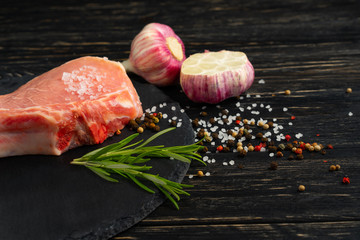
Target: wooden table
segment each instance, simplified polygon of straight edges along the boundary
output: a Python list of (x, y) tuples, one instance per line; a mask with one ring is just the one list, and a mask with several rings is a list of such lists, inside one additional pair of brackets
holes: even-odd
[[(360, 239), (360, 163), (359, 159), (360, 69), (360, 4), (357, 0), (309, 1), (234, 1), (217, 0), (205, 1), (95, 1), (79, 1), (42, 4), (31, 1), (15, 2), (5, 0), (0, 9), (0, 76), (20, 77), (26, 74), (37, 75), (68, 60), (85, 55), (105, 56), (114, 60), (123, 60), (128, 57), (131, 41), (146, 23), (159, 22), (171, 26), (184, 42), (187, 55), (208, 50), (215, 51), (225, 49), (245, 52), (255, 68), (256, 78), (253, 85), (240, 101), (242, 106), (260, 109), (261, 114), (257, 116), (250, 115), (251, 110), (245, 110), (244, 117), (253, 118), (275, 119), (284, 126), (283, 133), (292, 135), (294, 141), (296, 133), (303, 133), (302, 141), (334, 145), (334, 149), (328, 150), (325, 155), (318, 153), (304, 153), (304, 160), (287, 160), (288, 151), (283, 158), (270, 157), (268, 152), (250, 153), (243, 159), (236, 153), (216, 153), (214, 148), (205, 155), (217, 162), (204, 166), (193, 164), (183, 182), (196, 185), (193, 189), (188, 189), (192, 196), (183, 198), (179, 203), (180, 211), (175, 210), (168, 202), (164, 204), (137, 225), (112, 239)], [(192, 104), (180, 90), (179, 86), (161, 89), (180, 103), (191, 119), (199, 117), (201, 111), (207, 111), (209, 115), (216, 115), (223, 107), (233, 114), (240, 109), (234, 104), (240, 100), (234, 98), (221, 103), (219, 109), (214, 105)], [(331, 164), (341, 165), (340, 171), (328, 172)], [(279, 164), (277, 170), (269, 170), (269, 165), (273, 160)], [(196, 177), (198, 169), (211, 176)], [(342, 184), (343, 176), (350, 177), (350, 184)], [(297, 191), (300, 183), (307, 188), (304, 192)], [(291, 90), (291, 95), (283, 95), (286, 89)], [(353, 93), (346, 93), (346, 88), (352, 88)], [(268, 112), (267, 104), (274, 111)], [(229, 164), (234, 159), (234, 165)]]

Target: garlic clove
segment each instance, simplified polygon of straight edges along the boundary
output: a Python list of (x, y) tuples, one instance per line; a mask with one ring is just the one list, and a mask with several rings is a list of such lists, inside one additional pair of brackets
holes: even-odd
[(132, 41), (129, 59), (123, 62), (122, 63), (128, 72), (132, 72), (142, 77), (150, 83), (160, 86), (170, 85), (178, 82), (181, 66), (183, 62), (186, 58), (184, 45), (182, 41), (175, 33), (172, 28), (166, 25), (158, 23), (150, 23), (144, 27), (140, 33)]
[(247, 57), (245, 53), (236, 51), (229, 51), (224, 50), (217, 52), (211, 52), (207, 51), (203, 53), (199, 53), (192, 55), (183, 62), (180, 74), (180, 83), (184, 92), (190, 100), (197, 102), (212, 103), (210, 104), (218, 103), (228, 98), (238, 96), (250, 88), (255, 78), (254, 69)]

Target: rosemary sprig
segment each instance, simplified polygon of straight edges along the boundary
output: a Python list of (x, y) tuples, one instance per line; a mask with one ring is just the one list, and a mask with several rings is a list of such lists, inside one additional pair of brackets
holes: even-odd
[(130, 144), (140, 133), (133, 134), (119, 142), (100, 148), (88, 153), (81, 157), (73, 160), (70, 164), (85, 166), (99, 176), (108, 181), (115, 182), (119, 181), (112, 175), (117, 175), (132, 181), (147, 192), (152, 193), (156, 192), (143, 183), (140, 179), (150, 182), (164, 194), (174, 205), (178, 210), (179, 208), (177, 203), (180, 199), (179, 195), (190, 195), (182, 189), (188, 187), (193, 187), (193, 185), (188, 185), (174, 182), (154, 174), (147, 173), (152, 167), (143, 164), (154, 158), (169, 158), (189, 163), (193, 160), (197, 160), (204, 164), (201, 157), (197, 152), (202, 146), (198, 144), (200, 141), (191, 145), (166, 147), (162, 145), (154, 146), (147, 146), (151, 141), (164, 134), (175, 129), (175, 127), (166, 129), (155, 134), (145, 141), (141, 140)]

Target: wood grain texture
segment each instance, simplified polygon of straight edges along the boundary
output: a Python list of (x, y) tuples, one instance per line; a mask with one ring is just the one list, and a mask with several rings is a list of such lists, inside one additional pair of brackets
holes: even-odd
[[(244, 158), (239, 158), (236, 153), (215, 153), (213, 147), (206, 156), (217, 161), (205, 167), (197, 164), (191, 166), (187, 176), (194, 175), (198, 169), (211, 173), (209, 177), (184, 178), (185, 184), (194, 184), (195, 188), (189, 190), (192, 196), (183, 198), (180, 202), (180, 211), (175, 210), (167, 202), (139, 224), (112, 239), (360, 239), (360, 233), (360, 139), (359, 135), (360, 91), (360, 2), (355, 0), (308, 1), (304, 0), (280, 1), (261, 0), (251, 1), (220, 0), (200, 1), (93, 1), (85, 1), (50, 3), (36, 3), (25, 1), (16, 4), (10, 1), (5, 2), (0, 9), (0, 78), (15, 78), (30, 74), (35, 76), (73, 58), (87, 55), (106, 56), (117, 61), (128, 58), (131, 41), (144, 25), (151, 22), (158, 22), (170, 25), (183, 40), (188, 55), (209, 49), (214, 51), (223, 49), (244, 51), (254, 66), (256, 77), (254, 84), (247, 93), (252, 96), (241, 100), (241, 105), (246, 107), (254, 104), (272, 105), (273, 111), (261, 111), (260, 116), (265, 119), (277, 118), (279, 123), (283, 124), (287, 134), (303, 133), (305, 141), (334, 144), (334, 148), (325, 155), (307, 153), (304, 160), (292, 160), (271, 158), (267, 153), (250, 153)], [(180, 104), (191, 118), (197, 118), (205, 105), (210, 117), (218, 114), (219, 108), (209, 105), (191, 103), (178, 86), (161, 89)], [(240, 111), (235, 105), (238, 99), (228, 99), (219, 105), (234, 113)], [(341, 164), (341, 171), (328, 172), (329, 164)], [(268, 169), (270, 162), (275, 160), (280, 164), (275, 172)], [(342, 176), (350, 176), (351, 184), (347, 185), (341, 184)], [(297, 192), (298, 184), (306, 185), (306, 192)], [(291, 115), (297, 116), (292, 126), (288, 125)], [(286, 96), (282, 93), (289, 88), (293, 94)], [(344, 93), (348, 87), (354, 89), (351, 94)], [(222, 165), (234, 159), (235, 165)], [(247, 112), (245, 118), (255, 117)], [(245, 168), (239, 169), (237, 164), (242, 164)], [(266, 84), (258, 84), (261, 78)], [(349, 118), (349, 112), (355, 114)]]

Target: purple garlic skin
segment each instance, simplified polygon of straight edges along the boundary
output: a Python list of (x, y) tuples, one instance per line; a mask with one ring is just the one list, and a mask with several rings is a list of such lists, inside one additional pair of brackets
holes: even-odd
[(210, 52), (200, 53), (192, 55), (187, 59), (183, 63), (180, 75), (180, 83), (183, 90), (189, 99), (195, 102), (201, 102), (215, 104), (220, 102), (228, 98), (238, 96), (250, 88), (255, 78), (255, 70), (245, 54), (241, 52), (228, 51), (224, 50), (219, 52)]
[(186, 58), (184, 45), (182, 41), (175, 33), (172, 28), (166, 25), (158, 23), (150, 23), (144, 27), (138, 35), (132, 41), (129, 59), (123, 62), (122, 62), (127, 72), (132, 72), (142, 77), (147, 81), (158, 86), (166, 86), (178, 83), (182, 63)]

